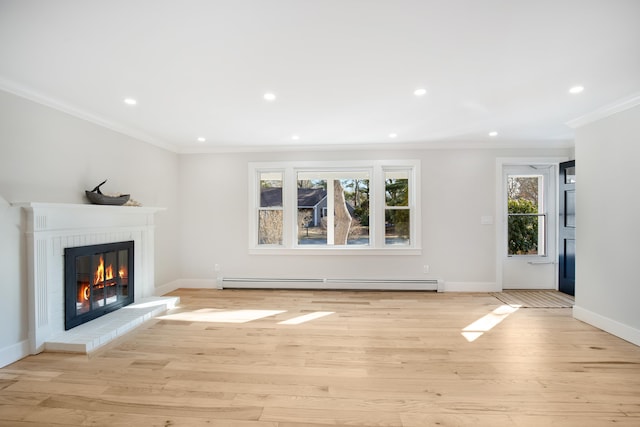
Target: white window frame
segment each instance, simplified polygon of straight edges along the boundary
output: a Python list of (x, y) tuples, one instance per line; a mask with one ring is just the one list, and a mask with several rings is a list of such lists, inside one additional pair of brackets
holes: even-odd
[[(504, 238), (502, 243), (504, 256), (508, 258), (535, 259), (546, 259), (555, 256), (555, 250), (554, 245), (556, 233), (555, 229), (556, 223), (555, 219), (556, 211), (554, 201), (550, 199), (549, 194), (552, 194), (551, 186), (555, 185), (553, 165), (510, 165), (504, 167), (502, 181), (504, 197), (502, 211), (503, 219), (503, 228)], [(538, 241), (543, 243), (543, 253), (517, 255), (515, 254), (509, 255), (508, 250), (508, 221), (509, 215), (508, 210), (507, 181), (509, 176), (526, 177), (542, 177), (542, 184), (539, 188), (540, 199), (538, 202), (540, 207), (538, 215), (544, 215), (544, 229), (539, 231), (539, 236)], [(539, 170), (535, 167), (545, 168)]]
[[(260, 201), (260, 191), (257, 191), (258, 198), (255, 202), (256, 204), (256, 208), (255, 212), (256, 216), (256, 239), (258, 239), (259, 229), (259, 219), (260, 211), (282, 211), (284, 217), (284, 171), (281, 169), (261, 169), (256, 175), (257, 183), (259, 189), (260, 187), (261, 173), (270, 173), (281, 174), (282, 178), (282, 187), (283, 204), (282, 206), (266, 207), (262, 207)], [(262, 244), (259, 246), (267, 246), (278, 247), (281, 245), (275, 244)], [(284, 223), (283, 225), (283, 241), (284, 239)]]
[[(339, 254), (352, 255), (422, 255), (421, 238), (420, 161), (411, 159), (403, 160), (347, 161), (259, 162), (249, 162), (248, 167), (249, 224), (248, 243), (249, 253), (271, 255), (275, 254), (306, 255), (316, 254), (333, 255)], [(369, 200), (370, 204), (369, 245), (301, 245), (297, 244), (297, 171), (315, 171), (333, 172), (361, 170), (369, 170)], [(403, 169), (409, 171), (410, 244), (406, 245), (385, 245), (385, 171)], [(259, 179), (260, 173), (267, 171), (283, 171), (283, 206), (284, 214), (283, 241), (282, 245), (258, 245), (258, 214), (260, 202), (260, 188)]]

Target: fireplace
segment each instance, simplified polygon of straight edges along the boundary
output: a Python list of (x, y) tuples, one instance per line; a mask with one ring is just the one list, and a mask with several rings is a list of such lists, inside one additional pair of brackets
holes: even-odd
[(130, 304), (134, 302), (134, 241), (119, 242), (77, 247), (68, 247), (64, 249), (65, 278), (64, 286), (65, 298), (65, 331)]
[[(25, 202), (11, 204), (24, 210), (22, 229), (26, 237), (27, 267), (27, 291), (28, 349), (24, 349), (20, 354), (36, 354), (46, 350), (87, 353), (119, 337), (149, 318), (151, 311), (157, 308), (148, 306), (127, 310), (138, 303), (145, 304), (150, 299), (167, 301), (165, 308), (177, 302), (166, 297), (154, 297), (156, 293), (154, 273), (155, 267), (154, 245), (155, 215), (166, 209), (153, 207), (111, 206), (101, 205)], [(102, 326), (93, 327), (90, 322), (65, 331), (65, 249), (79, 247), (133, 241), (135, 247), (133, 261), (129, 260), (128, 283), (128, 295), (134, 299), (133, 304), (95, 320)], [(77, 277), (70, 282), (77, 286)], [(112, 322), (104, 317), (114, 318)], [(135, 280), (135, 290), (131, 289)]]

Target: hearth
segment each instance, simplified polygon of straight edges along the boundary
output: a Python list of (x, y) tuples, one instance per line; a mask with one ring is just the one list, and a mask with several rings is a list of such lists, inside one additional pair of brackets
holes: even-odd
[(77, 247), (68, 247), (64, 249), (65, 267), (65, 331), (130, 304), (134, 302), (134, 241), (119, 242)]

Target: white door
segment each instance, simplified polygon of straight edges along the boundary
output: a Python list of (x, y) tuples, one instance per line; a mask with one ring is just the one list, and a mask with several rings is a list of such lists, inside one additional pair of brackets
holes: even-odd
[(502, 232), (498, 242), (499, 252), (502, 262), (502, 289), (557, 289), (557, 268), (556, 257), (557, 247), (556, 212), (557, 208), (556, 185), (556, 164), (528, 164), (526, 165), (504, 165), (502, 171), (501, 226)]

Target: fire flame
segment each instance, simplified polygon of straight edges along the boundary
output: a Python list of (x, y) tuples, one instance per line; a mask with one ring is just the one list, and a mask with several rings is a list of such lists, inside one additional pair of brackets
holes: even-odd
[(121, 266), (118, 273), (119, 277), (122, 279), (126, 277), (127, 277), (128, 271), (127, 273), (127, 269), (125, 266)]
[(90, 288), (88, 285), (84, 285), (81, 292), (82, 298), (86, 301), (88, 301), (90, 297)]
[(112, 265), (107, 266), (105, 271), (104, 259), (103, 256), (100, 256), (100, 261), (96, 271), (94, 275), (94, 285), (105, 281), (105, 273), (106, 275), (106, 280), (111, 280), (114, 278), (113, 269)]

